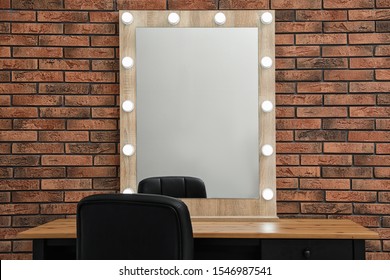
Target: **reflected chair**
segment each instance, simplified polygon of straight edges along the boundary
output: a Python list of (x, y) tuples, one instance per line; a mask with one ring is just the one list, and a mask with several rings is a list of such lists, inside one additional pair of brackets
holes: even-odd
[(187, 206), (181, 201), (175, 198), (159, 195), (137, 194), (100, 194), (87, 197), (79, 202), (77, 209), (77, 259), (98, 260), (122, 260), (174, 259), (193, 259), (193, 240), (191, 220)]
[(201, 179), (193, 177), (177, 176), (167, 176), (163, 177), (152, 177), (144, 179), (139, 182), (138, 189), (138, 193), (143, 193), (156, 194), (174, 197), (179, 198), (207, 198), (206, 190), (204, 182)]

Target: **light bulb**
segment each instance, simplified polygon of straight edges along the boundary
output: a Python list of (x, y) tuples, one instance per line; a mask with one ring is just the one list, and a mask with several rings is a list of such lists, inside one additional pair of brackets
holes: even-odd
[(122, 193), (125, 194), (131, 194), (135, 193), (130, 187), (125, 189), (124, 189)]
[(134, 63), (133, 59), (130, 57), (124, 57), (122, 60), (122, 66), (127, 69), (131, 69), (133, 67)]
[(273, 147), (271, 145), (267, 144), (265, 145), (263, 145), (261, 151), (264, 156), (271, 156), (273, 153)]
[(261, 65), (262, 67), (268, 69), (266, 68), (271, 68), (273, 63), (272, 59), (270, 57), (266, 56), (264, 57), (262, 57), (261, 61)]
[(220, 12), (216, 14), (214, 18), (215, 23), (218, 25), (223, 25), (226, 21), (226, 17), (224, 13)]
[(271, 24), (273, 20), (273, 17), (271, 13), (270, 12), (266, 12), (262, 14), (261, 17), (261, 22), (264, 24)]
[(267, 200), (271, 200), (274, 196), (274, 193), (272, 189), (268, 188), (267, 188), (262, 191), (262, 195), (263, 199)]
[(176, 13), (170, 13), (168, 17), (168, 21), (171, 25), (175, 25), (179, 23), (180, 21), (180, 16)]
[(122, 108), (124, 112), (132, 112), (134, 108), (134, 103), (132, 101), (128, 100), (124, 101), (122, 104)]
[(132, 156), (134, 154), (135, 150), (134, 146), (130, 144), (126, 144), (126, 146), (125, 144), (122, 150), (123, 154), (127, 156)]
[(273, 103), (271, 101), (267, 100), (263, 102), (262, 101), (261, 107), (263, 112), (271, 112), (273, 109)]
[(124, 12), (126, 13), (123, 13), (121, 18), (123, 23), (127, 25), (129, 25), (133, 22), (134, 18), (132, 14), (128, 12)]

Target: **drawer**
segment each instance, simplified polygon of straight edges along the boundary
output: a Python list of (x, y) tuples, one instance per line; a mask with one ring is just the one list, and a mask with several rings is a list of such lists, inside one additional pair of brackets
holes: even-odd
[(261, 242), (261, 259), (274, 260), (304, 260), (308, 259), (317, 260), (348, 260), (354, 259), (354, 251), (353, 240), (333, 239), (263, 239)]
[(224, 239), (195, 238), (194, 241), (194, 258), (197, 260), (230, 260), (245, 259), (260, 260), (260, 239)]

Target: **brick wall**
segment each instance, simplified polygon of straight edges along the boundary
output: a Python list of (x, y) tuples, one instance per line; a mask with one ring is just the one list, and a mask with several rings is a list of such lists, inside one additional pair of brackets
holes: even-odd
[(278, 212), (281, 217), (347, 218), (378, 231), (382, 240), (366, 242), (368, 259), (390, 259), (390, 143), (390, 44), (390, 0), (168, 0), (0, 0), (0, 259), (31, 259), (31, 242), (13, 240), (17, 232), (54, 219), (74, 214), (77, 201), (88, 194), (118, 191), (118, 121), (118, 9), (276, 9), (277, 142)]

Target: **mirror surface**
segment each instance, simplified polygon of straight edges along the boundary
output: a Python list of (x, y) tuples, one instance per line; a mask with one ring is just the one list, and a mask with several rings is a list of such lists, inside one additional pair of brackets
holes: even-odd
[(136, 28), (136, 77), (137, 165), (137, 183), (146, 177), (165, 176), (191, 176), (200, 178), (205, 182), (208, 198), (255, 198), (259, 196), (258, 76), (258, 28)]

